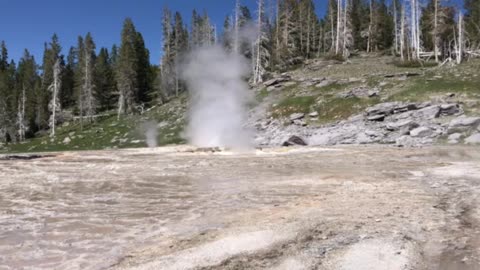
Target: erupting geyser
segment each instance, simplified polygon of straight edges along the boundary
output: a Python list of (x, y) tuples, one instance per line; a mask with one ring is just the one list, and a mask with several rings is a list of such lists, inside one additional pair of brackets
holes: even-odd
[(243, 56), (226, 52), (221, 46), (212, 46), (198, 49), (188, 56), (183, 68), (183, 78), (186, 82), (190, 91), (189, 114), (189, 122), (185, 134), (190, 144), (201, 147), (226, 147), (238, 149), (251, 147), (251, 135), (245, 126), (247, 115), (247, 105), (251, 97), (245, 79), (249, 72), (249, 65)]

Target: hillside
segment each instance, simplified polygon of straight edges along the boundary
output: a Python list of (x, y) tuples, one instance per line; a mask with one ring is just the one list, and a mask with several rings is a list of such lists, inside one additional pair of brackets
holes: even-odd
[[(409, 126), (407, 133), (414, 129), (425, 128), (432, 129), (433, 133), (424, 129), (416, 131), (426, 134), (413, 139), (404, 136), (405, 145), (419, 145), (435, 143), (447, 143), (450, 134), (457, 134), (449, 143), (462, 142), (464, 138), (476, 133), (475, 128), (478, 123), (474, 118), (471, 126), (459, 133), (448, 129), (451, 120), (462, 115), (473, 116), (480, 116), (480, 60), (474, 60), (455, 67), (397, 67), (392, 57), (354, 57), (346, 63), (322, 59), (310, 60), (302, 66), (282, 74), (271, 74), (272, 80), (251, 89), (255, 94), (255, 100), (251, 102), (249, 125), (255, 129), (256, 136), (255, 141), (256, 146), (269, 146), (280, 145), (293, 135), (303, 138), (309, 144), (321, 145), (377, 143), (398, 144), (398, 139), (406, 134), (403, 126)], [(109, 149), (146, 147), (145, 130), (154, 123), (158, 130), (157, 141), (159, 145), (180, 144), (186, 141), (181, 137), (186, 120), (187, 97), (184, 95), (164, 105), (152, 108), (143, 114), (125, 117), (117, 119), (116, 115), (104, 116), (94, 123), (81, 127), (80, 123), (68, 122), (59, 128), (55, 139), (45, 136), (14, 145), (0, 146), (0, 152), (30, 152)], [(434, 118), (427, 119), (423, 115), (413, 123), (407, 122), (412, 116), (405, 121), (398, 123), (401, 119), (382, 110), (404, 110), (407, 105), (416, 106), (415, 111), (432, 108)], [(402, 125), (390, 128), (402, 131), (394, 136), (384, 131), (388, 121)], [(367, 136), (362, 140), (344, 135), (363, 133)], [(339, 133), (335, 139), (331, 137), (335, 132)], [(439, 106), (438, 114), (433, 107)], [(370, 119), (366, 122), (361, 115)], [(323, 135), (329, 133), (328, 139)]]

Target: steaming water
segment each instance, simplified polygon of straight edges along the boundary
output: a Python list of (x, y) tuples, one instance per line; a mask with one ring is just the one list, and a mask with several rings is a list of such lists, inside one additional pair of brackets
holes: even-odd
[(244, 127), (247, 117), (247, 104), (250, 98), (247, 82), (243, 79), (249, 73), (249, 65), (242, 56), (228, 53), (219, 46), (197, 49), (188, 57), (183, 69), (183, 78), (187, 81), (190, 97), (189, 124), (186, 131), (186, 136), (191, 144), (202, 147), (213, 147), (218, 146), (222, 147), (245, 148), (250, 147), (251, 135)]

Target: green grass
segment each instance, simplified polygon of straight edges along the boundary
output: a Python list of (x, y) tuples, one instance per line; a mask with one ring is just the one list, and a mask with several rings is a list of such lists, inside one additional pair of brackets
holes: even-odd
[[(5, 149), (0, 151), (0, 153), (42, 152), (95, 150), (125, 148), (131, 148), (146, 147), (144, 131), (142, 127), (145, 122), (151, 121), (155, 123), (166, 123), (159, 128), (157, 141), (159, 145), (177, 144), (184, 143), (181, 134), (184, 128), (185, 124), (183, 120), (177, 121), (178, 114), (172, 113), (172, 110), (179, 110), (178, 113), (182, 113), (180, 104), (184, 104), (186, 99), (182, 97), (179, 101), (169, 105), (159, 107), (142, 115), (125, 116), (118, 119), (115, 115), (102, 119), (90, 124), (84, 124), (82, 129), (79, 123), (61, 126), (56, 131), (56, 135), (54, 139), (47, 136), (32, 139), (20, 144), (7, 145)], [(63, 142), (67, 137), (71, 139), (70, 143), (66, 144)]]
[(446, 77), (432, 80), (426, 80), (426, 78), (418, 78), (412, 79), (410, 83), (406, 87), (406, 89), (390, 97), (390, 100), (411, 101), (423, 101), (430, 100), (433, 95), (437, 95), (450, 93), (454, 93), (457, 95), (476, 96), (480, 95), (480, 78), (475, 79), (463, 80), (457, 78)]
[(438, 66), (438, 63), (434, 62), (426, 62), (411, 60), (402, 61), (396, 60), (398, 61), (393, 61), (393, 65), (397, 66), (395, 67), (406, 68), (418, 68), (433, 67)]
[(269, 94), (268, 90), (266, 88), (262, 88), (256, 95), (256, 101), (258, 102), (262, 102)]
[(315, 102), (315, 97), (311, 96), (301, 96), (297, 97), (288, 97), (284, 99), (273, 108), (272, 109), (272, 117), (284, 117), (288, 116), (293, 113), (309, 113), (310, 109)]
[(327, 97), (314, 108), (319, 113), (319, 117), (318, 123), (327, 123), (335, 121), (342, 120), (346, 119), (351, 116), (357, 114), (361, 112), (368, 107), (376, 104), (381, 101), (377, 98), (341, 98), (331, 96)]

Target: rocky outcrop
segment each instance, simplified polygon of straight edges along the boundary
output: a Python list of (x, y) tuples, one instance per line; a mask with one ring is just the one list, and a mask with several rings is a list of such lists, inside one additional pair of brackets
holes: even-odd
[[(457, 103), (447, 104), (386, 102), (367, 108), (363, 114), (355, 115), (346, 120), (321, 126), (307, 126), (306, 118), (318, 117), (317, 111), (307, 115), (303, 113), (297, 113), (290, 115), (288, 119), (290, 124), (285, 125), (281, 120), (273, 120), (262, 122), (262, 131), (257, 138), (257, 142), (263, 145), (282, 145), (293, 135), (302, 137), (304, 141), (311, 145), (365, 144), (391, 144), (409, 147), (433, 144), (441, 138), (448, 138), (448, 142), (452, 144), (461, 143), (463, 138), (467, 138), (464, 143), (475, 144), (478, 138), (475, 129), (480, 127), (480, 117), (468, 117), (462, 116), (449, 121), (449, 116), (461, 114), (463, 109)], [(459, 129), (459, 132), (451, 132)]]

